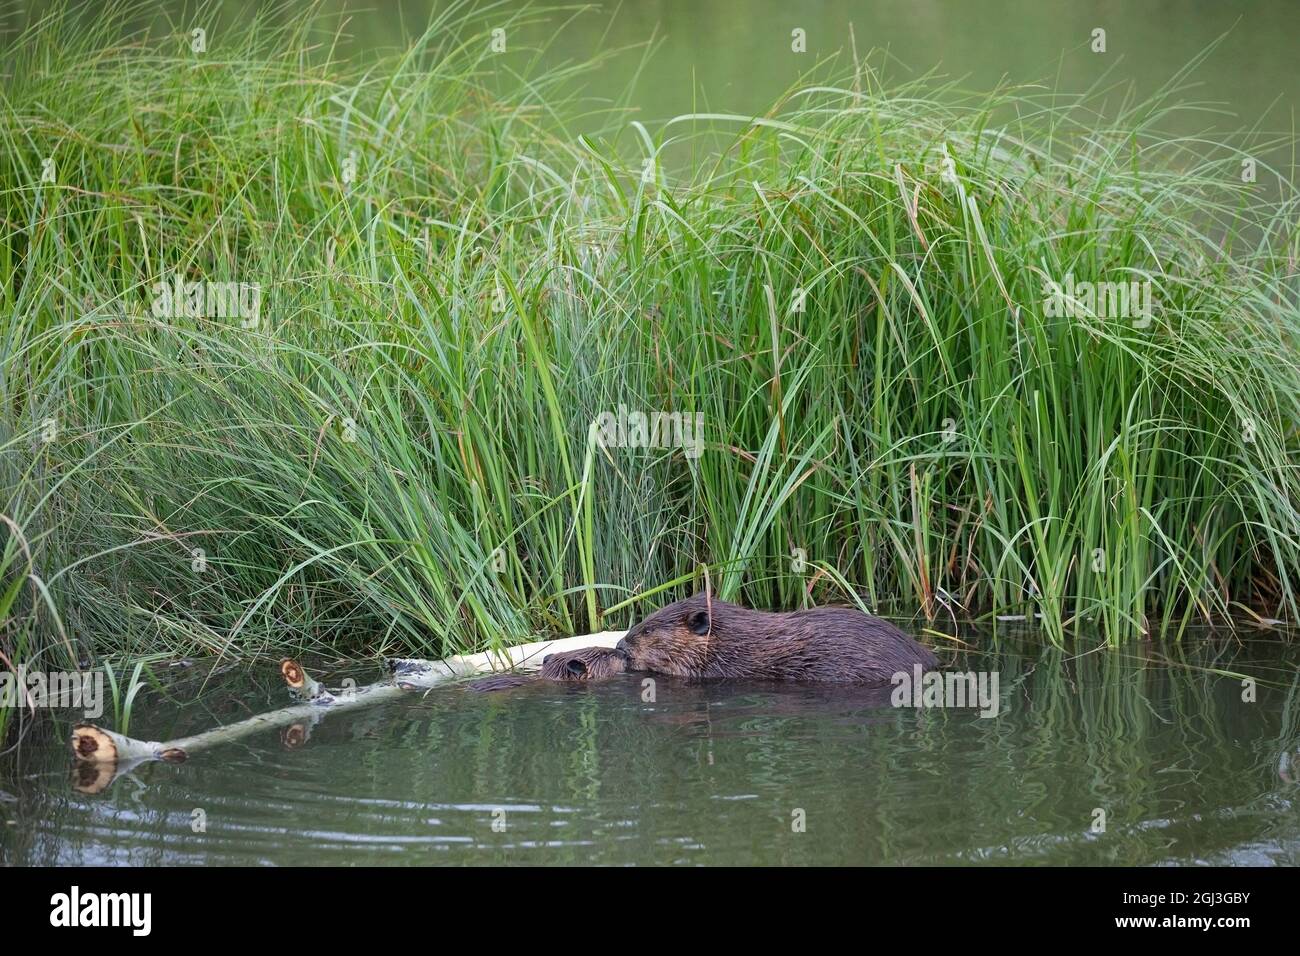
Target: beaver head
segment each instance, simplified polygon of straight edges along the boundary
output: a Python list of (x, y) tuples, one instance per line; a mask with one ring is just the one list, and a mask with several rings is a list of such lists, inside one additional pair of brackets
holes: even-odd
[(710, 646), (715, 614), (730, 606), (701, 592), (656, 611), (628, 631), (615, 648), (626, 655), (629, 669), (687, 677), (699, 676), (710, 671)]
[(627, 668), (627, 658), (623, 652), (613, 648), (589, 647), (571, 651), (548, 654), (543, 660), (541, 671), (542, 678), (554, 681), (577, 682), (599, 680), (623, 673)]

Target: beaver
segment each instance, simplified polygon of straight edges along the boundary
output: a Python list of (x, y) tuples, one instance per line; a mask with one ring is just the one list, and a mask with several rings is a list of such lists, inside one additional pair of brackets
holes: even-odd
[(897, 672), (912, 672), (916, 664), (929, 671), (939, 665), (933, 653), (891, 623), (851, 608), (828, 607), (782, 613), (754, 611), (701, 593), (659, 609), (630, 630), (616, 647), (627, 655), (627, 668), (687, 678), (887, 684)]
[(533, 674), (501, 673), (472, 681), (465, 684), (465, 689), (477, 693), (505, 690), (537, 682), (540, 676)]
[(475, 681), (467, 685), (467, 689), (477, 692), (484, 692), (508, 689), (541, 681), (569, 683), (602, 680), (623, 673), (627, 668), (626, 654), (613, 648), (599, 647), (589, 647), (570, 651), (548, 654), (543, 658), (542, 667), (538, 674), (501, 674)]

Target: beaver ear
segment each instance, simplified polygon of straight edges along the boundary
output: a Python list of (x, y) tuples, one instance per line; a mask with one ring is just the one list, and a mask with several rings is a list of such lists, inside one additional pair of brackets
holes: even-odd
[(710, 628), (710, 620), (708, 610), (698, 610), (691, 613), (687, 619), (687, 627), (694, 633), (701, 636), (708, 635)]
[(578, 659), (573, 659), (568, 662), (567, 667), (568, 672), (573, 675), (581, 675), (586, 673), (587, 668), (584, 662)]

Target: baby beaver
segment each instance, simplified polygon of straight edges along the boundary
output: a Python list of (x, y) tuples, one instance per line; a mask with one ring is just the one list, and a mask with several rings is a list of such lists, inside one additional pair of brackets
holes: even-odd
[(894, 625), (882, 619), (849, 608), (829, 607), (781, 613), (755, 611), (700, 594), (660, 609), (632, 628), (616, 647), (627, 655), (627, 669), (691, 678), (887, 684), (896, 672), (911, 672), (918, 663), (925, 671), (938, 667), (936, 656)]
[(576, 650), (549, 654), (544, 657), (541, 670), (538, 674), (501, 674), (475, 681), (466, 685), (466, 689), (478, 692), (502, 690), (540, 681), (572, 683), (602, 680), (625, 672), (627, 665), (627, 656), (615, 648), (589, 647)]

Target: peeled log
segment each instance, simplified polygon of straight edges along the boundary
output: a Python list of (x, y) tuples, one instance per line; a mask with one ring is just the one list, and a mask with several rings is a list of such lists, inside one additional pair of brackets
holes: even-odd
[(281, 671), (292, 694), (301, 702), (195, 735), (164, 742), (138, 740), (84, 722), (74, 728), (71, 741), (72, 752), (79, 764), (75, 786), (84, 792), (97, 793), (106, 788), (120, 774), (145, 761), (180, 762), (202, 749), (243, 738), (264, 729), (289, 727), (289, 739), (302, 742), (308, 727), (327, 714), (362, 707), (401, 697), (413, 691), (423, 691), (462, 677), (523, 667), (539, 667), (545, 654), (593, 646), (613, 647), (625, 632), (612, 632), (518, 645), (499, 652), (460, 655), (442, 660), (390, 659), (391, 677), (353, 690), (330, 691), (313, 679), (295, 660), (281, 661)]

